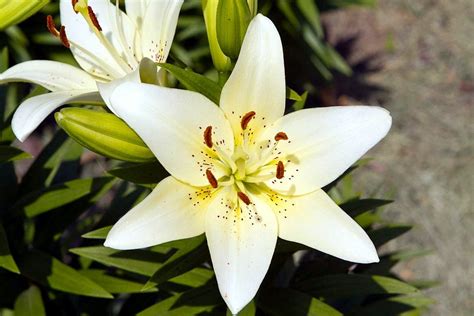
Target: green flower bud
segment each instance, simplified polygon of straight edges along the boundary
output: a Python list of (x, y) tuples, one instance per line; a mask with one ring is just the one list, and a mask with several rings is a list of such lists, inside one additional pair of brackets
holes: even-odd
[(252, 18), (248, 2), (245, 0), (220, 0), (217, 9), (217, 38), (220, 46), (223, 52), (232, 59), (237, 59), (248, 26)]
[(60, 111), (55, 113), (55, 118), (59, 126), (72, 138), (85, 147), (106, 157), (131, 162), (145, 162), (152, 161), (156, 159), (154, 155), (141, 139), (126, 123), (116, 116), (109, 113), (80, 108), (65, 108)]
[(258, 7), (258, 0), (247, 0), (249, 8), (251, 15), (252, 18), (256, 16), (257, 15)]
[(5, 0), (0, 0), (0, 31), (12, 25), (17, 24), (26, 19), (44, 7), (50, 0), (21, 1)]
[(214, 65), (218, 71), (223, 72), (232, 71), (232, 63), (229, 57), (224, 54), (219, 45), (217, 38), (217, 9), (219, 0), (202, 0), (202, 5), (205, 23), (207, 32), (211, 55)]

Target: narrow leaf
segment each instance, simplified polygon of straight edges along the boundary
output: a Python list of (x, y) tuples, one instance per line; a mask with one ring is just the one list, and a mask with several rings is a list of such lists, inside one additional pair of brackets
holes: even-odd
[(411, 295), (409, 296), (397, 296), (378, 301), (368, 305), (365, 307), (358, 310), (354, 315), (361, 316), (379, 316), (382, 310), (384, 315), (390, 316), (401, 315), (406, 312), (426, 307), (434, 303), (434, 301), (428, 298), (421, 295)]
[(112, 227), (113, 226), (106, 226), (93, 231), (87, 233), (83, 235), (82, 234), (82, 238), (91, 239), (106, 239), (107, 236)]
[(78, 200), (90, 194), (100, 191), (100, 189), (113, 180), (112, 176), (100, 178), (78, 179), (60, 184), (54, 185), (48, 188), (37, 191), (26, 195), (12, 207), (16, 210), (23, 212), (26, 216), (30, 218), (65, 205)]
[(66, 265), (57, 259), (47, 254), (37, 251), (32, 251), (20, 258), (19, 262), (20, 270), (22, 274), (38, 283), (56, 290), (62, 291), (79, 295), (104, 298), (113, 298), (113, 296), (100, 286), (88, 278), (82, 275), (74, 269)]
[(46, 314), (42, 299), (40, 290), (35, 286), (31, 286), (30, 288), (21, 293), (18, 297), (15, 302), (14, 309), (15, 316), (45, 316)]
[(147, 276), (152, 276), (167, 258), (167, 256), (159, 253), (143, 250), (122, 251), (104, 247), (102, 246), (94, 246), (92, 247), (86, 247), (70, 249), (70, 252), (96, 261), (108, 266), (119, 268), (128, 271)]
[(340, 205), (338, 205), (352, 217), (355, 217), (369, 210), (372, 210), (385, 205), (389, 204), (393, 202), (392, 200), (372, 199), (359, 199), (353, 200), (347, 202)]
[(312, 297), (308, 294), (287, 288), (268, 288), (260, 290), (262, 291), (257, 298), (257, 305), (267, 313), (271, 315), (314, 316), (324, 315), (327, 316), (342, 316), (342, 313), (341, 313), (332, 307), (317, 299)]
[(24, 159), (31, 158), (31, 155), (17, 148), (9, 146), (0, 146), (0, 163), (19, 160)]
[(20, 272), (10, 252), (6, 234), (2, 224), (0, 221), (0, 267), (1, 267), (12, 272), (19, 274)]
[(209, 257), (207, 243), (203, 234), (197, 238), (187, 239), (189, 240), (185, 247), (181, 248), (162, 265), (153, 275), (144, 287), (144, 290), (154, 287), (174, 277), (182, 274), (196, 267), (204, 262)]
[(385, 294), (407, 294), (419, 291), (414, 287), (401, 281), (389, 277), (365, 275), (354, 274), (350, 275), (342, 274), (344, 275), (331, 275), (308, 279), (298, 282), (295, 286), (300, 290), (309, 293), (313, 296), (318, 297), (329, 297), (333, 298), (348, 297), (360, 295)]
[(107, 291), (110, 293), (115, 293), (119, 294), (126, 293), (154, 292), (158, 289), (153, 288), (143, 291), (144, 284), (137, 282), (128, 280), (114, 276), (108, 275), (104, 270), (92, 269), (87, 270), (80, 270), (79, 273), (93, 280)]
[(166, 171), (161, 164), (155, 161), (155, 162), (140, 164), (124, 164), (118, 168), (113, 169), (108, 171), (108, 173), (124, 180), (138, 184), (156, 184), (169, 175)]
[(368, 234), (371, 239), (377, 247), (382, 245), (393, 239), (394, 239), (402, 235), (412, 229), (412, 226), (404, 225), (393, 225), (373, 230), (368, 232)]
[(156, 316), (154, 315), (167, 316), (196, 315), (202, 312), (209, 311), (215, 306), (223, 303), (216, 285), (214, 284), (208, 285), (190, 290), (181, 294), (175, 295), (149, 307), (136, 315), (139, 316)]
[(221, 87), (217, 83), (206, 77), (202, 75), (196, 73), (189, 69), (186, 70), (171, 64), (164, 63), (158, 65), (167, 70), (172, 74), (189, 90), (201, 93), (209, 99), (216, 104), (219, 104), (221, 91)]

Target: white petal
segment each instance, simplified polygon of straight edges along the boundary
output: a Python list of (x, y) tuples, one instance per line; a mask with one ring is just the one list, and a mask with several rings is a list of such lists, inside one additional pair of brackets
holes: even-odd
[(220, 147), (230, 155), (234, 147), (232, 130), (222, 111), (208, 99), (200, 94), (189, 91), (159, 87), (154, 85), (130, 83), (126, 83), (119, 86), (112, 94), (111, 101), (114, 111), (133, 128), (153, 152), (166, 169), (175, 177), (187, 183), (198, 186), (208, 185), (208, 181), (205, 175), (206, 169), (212, 169), (217, 178), (223, 173), (223, 169), (213, 162), (214, 152), (205, 146), (203, 134), (207, 126), (212, 126), (214, 134), (212, 139), (214, 143), (222, 143)]
[(49, 114), (62, 105), (69, 103), (86, 103), (86, 104), (103, 102), (98, 92), (86, 90), (71, 90), (69, 91), (61, 91), (48, 93), (26, 99), (16, 110), (12, 119), (12, 128), (15, 135), (20, 141), (24, 141), (31, 133)]
[(206, 235), (213, 266), (216, 276), (220, 293), (233, 314), (237, 314), (255, 295), (270, 265), (277, 239), (277, 224), (275, 216), (271, 209), (254, 196), (249, 196), (253, 203), (249, 206), (239, 202), (243, 206), (241, 210), (234, 210), (233, 206), (237, 202), (235, 190), (228, 188), (224, 188), (209, 207), (206, 217)]
[(189, 186), (178, 181), (172, 177), (168, 177), (160, 182), (152, 192), (141, 202), (120, 219), (113, 227), (108, 235), (104, 245), (111, 248), (122, 250), (144, 248), (174, 240), (190, 238), (204, 233), (206, 206), (210, 199), (207, 194), (202, 194), (202, 189)]
[(251, 124), (257, 122), (259, 126), (251, 126), (255, 129), (259, 127), (273, 122), (284, 114), (285, 104), (285, 77), (282, 44), (277, 29), (269, 19), (260, 14), (252, 20), (249, 26), (235, 67), (229, 79), (222, 90), (220, 105), (230, 120), (235, 131), (240, 133), (240, 126), (241, 116), (252, 111), (256, 112), (256, 118)]
[(127, 82), (131, 82), (140, 83), (140, 78), (139, 67), (137, 69), (121, 78), (113, 80), (109, 82), (103, 83), (97, 83), (98, 89), (102, 98), (110, 110), (116, 115), (120, 117), (116, 111), (115, 111), (111, 102), (111, 96), (117, 87), (122, 84)]
[(143, 57), (147, 57), (156, 62), (165, 62), (168, 56), (175, 33), (179, 14), (183, 1), (184, 0), (154, 0), (149, 1), (143, 21), (141, 36)]
[(282, 153), (278, 158), (285, 164), (285, 177), (279, 181), (274, 179), (266, 182), (272, 189), (288, 195), (298, 195), (311, 192), (328, 184), (338, 177), (387, 134), (391, 125), (391, 117), (388, 111), (382, 108), (373, 106), (344, 106), (301, 110), (285, 116), (278, 121), (261, 136), (263, 140), (273, 140), (276, 133), (281, 131), (287, 134), (289, 141), (280, 141), (275, 152)]
[(151, 0), (125, 0), (125, 5), (127, 14), (130, 18), (136, 25), (140, 30), (141, 28), (146, 11), (147, 8), (150, 1)]
[[(83, 69), (94, 75), (107, 80), (120, 77), (132, 69), (123, 66), (113, 57), (111, 53), (96, 36), (81, 14), (76, 14), (73, 8), (70, 0), (61, 0), (60, 4), (61, 22), (65, 27), (67, 36), (72, 43), (71, 49), (76, 59)], [(120, 29), (117, 23), (116, 7), (108, 0), (89, 0), (88, 4), (92, 7), (102, 29), (102, 33), (111, 43), (114, 48), (124, 61), (125, 64), (134, 62), (128, 59), (124, 49), (133, 49), (133, 41), (135, 34), (135, 28), (133, 22), (123, 12), (119, 11), (121, 22)], [(124, 48), (124, 43), (121, 41), (120, 32), (122, 32), (128, 44)]]
[(363, 229), (335, 203), (331, 199), (322, 189), (306, 195), (295, 197), (278, 196), (278, 195), (273, 196), (273, 203), (272, 207), (277, 215), (279, 228), (279, 237), (291, 241), (297, 242), (331, 255), (348, 261), (360, 263), (370, 263), (379, 261), (376, 250), (372, 242)]
[(0, 75), (0, 83), (13, 82), (31, 82), (42, 86), (51, 91), (70, 90), (78, 90), (82, 89), (87, 90), (96, 90), (94, 78), (79, 68), (63, 63), (53, 61), (41, 60), (34, 60), (32, 61), (27, 61), (16, 65), (8, 69)]

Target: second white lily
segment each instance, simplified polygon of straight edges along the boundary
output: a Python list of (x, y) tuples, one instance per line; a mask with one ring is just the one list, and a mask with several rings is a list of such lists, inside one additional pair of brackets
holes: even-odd
[[(70, 48), (76, 60), (84, 70), (59, 62), (43, 60), (34, 60), (21, 63), (10, 68), (0, 75), (0, 83), (15, 82), (31, 82), (45, 87), (52, 92), (25, 100), (15, 112), (12, 122), (13, 131), (20, 141), (25, 140), (36, 127), (51, 113), (61, 105), (74, 103), (85, 104), (108, 102), (108, 91), (124, 79), (139, 82), (138, 66), (144, 57), (156, 62), (166, 62), (175, 32), (179, 13), (183, 0), (125, 0), (127, 15), (117, 5), (113, 5), (109, 0), (60, 0), (61, 23), (64, 25), (58, 30), (49, 16), (47, 25), (52, 34), (59, 38), (65, 46)], [(105, 84), (111, 82), (112, 86)]]
[(223, 89), (219, 107), (198, 93), (143, 84), (127, 83), (119, 86), (112, 95), (111, 102), (114, 109), (141, 137), (172, 176), (161, 181), (149, 196), (117, 222), (108, 235), (105, 245), (117, 249), (133, 249), (147, 247), (173, 240), (193, 237), (205, 232), (220, 291), (230, 310), (236, 314), (254, 297), (269, 267), (278, 237), (303, 244), (345, 260), (361, 263), (378, 262), (376, 248), (367, 235), (321, 188), (337, 178), (369, 149), (385, 136), (391, 126), (391, 117), (387, 111), (379, 107), (353, 106), (307, 109), (283, 116), (285, 107), (285, 79), (282, 46), (279, 35), (273, 23), (262, 15), (257, 15), (249, 26), (236, 66)]

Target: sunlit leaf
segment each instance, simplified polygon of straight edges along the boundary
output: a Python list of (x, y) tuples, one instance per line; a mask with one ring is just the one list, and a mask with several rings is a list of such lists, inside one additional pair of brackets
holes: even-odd
[(10, 248), (9, 247), (7, 237), (1, 221), (0, 224), (0, 267), (15, 273), (20, 273), (20, 272), (16, 263), (10, 252)]
[(154, 288), (143, 290), (144, 284), (137, 282), (128, 280), (114, 276), (106, 274), (105, 270), (92, 269), (87, 270), (80, 270), (79, 273), (87, 277), (92, 280), (103, 288), (110, 293), (130, 293), (151, 292), (155, 292), (158, 290)]
[(32, 286), (20, 294), (15, 302), (14, 310), (15, 316), (45, 316), (46, 314), (40, 290), (36, 286)]
[(13, 161), (29, 158), (31, 158), (31, 155), (17, 148), (9, 146), (1, 146), (0, 144), (0, 163), (4, 162)]

